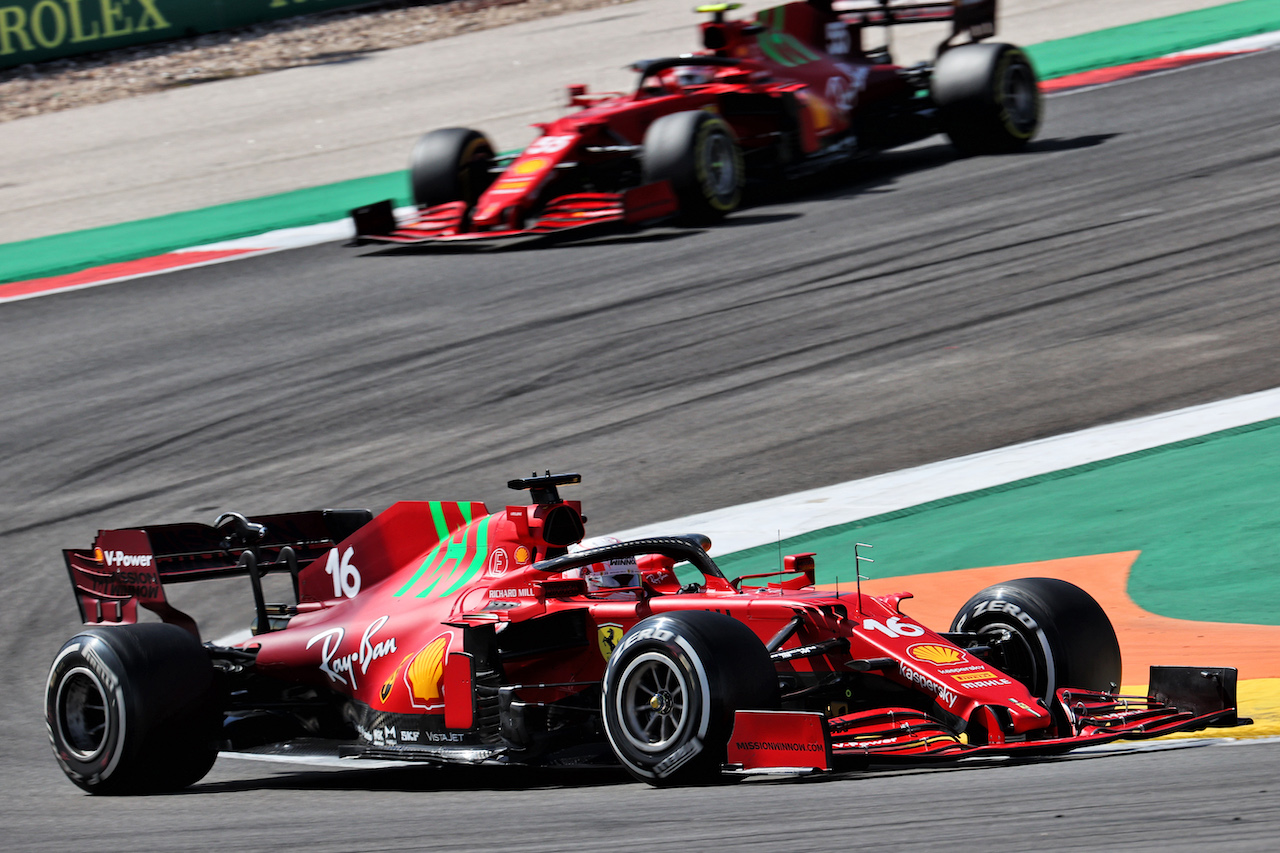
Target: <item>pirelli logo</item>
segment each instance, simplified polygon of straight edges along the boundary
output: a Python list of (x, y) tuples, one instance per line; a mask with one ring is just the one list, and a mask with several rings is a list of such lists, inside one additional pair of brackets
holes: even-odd
[(958, 682), (965, 683), (1000, 678), (995, 673), (988, 670), (983, 670), (979, 671), (954, 674), (951, 677)]

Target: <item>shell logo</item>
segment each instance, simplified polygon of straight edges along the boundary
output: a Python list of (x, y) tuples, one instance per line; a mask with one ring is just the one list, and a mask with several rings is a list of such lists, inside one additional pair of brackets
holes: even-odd
[(105, 560), (105, 556), (102, 547), (94, 547), (94, 561), (98, 563), (103, 563)]
[(519, 175), (529, 175), (544, 170), (548, 164), (547, 158), (537, 157), (533, 158), (516, 163), (512, 168), (513, 173)]
[(807, 106), (813, 121), (815, 131), (820, 132), (828, 129), (833, 125), (832, 112), (829, 104), (819, 96), (810, 93)]
[(531, 556), (530, 550), (526, 546), (520, 545), (515, 552), (515, 562), (519, 565), (527, 564), (530, 560)]
[(965, 653), (955, 647), (935, 644), (916, 644), (907, 649), (908, 654), (917, 661), (928, 662), (941, 665), (958, 663), (967, 659)]
[(451, 637), (447, 633), (439, 636), (417, 653), (407, 667), (404, 679), (409, 691), (411, 705), (426, 710), (441, 710), (444, 706), (442, 685), (444, 672), (444, 661)]

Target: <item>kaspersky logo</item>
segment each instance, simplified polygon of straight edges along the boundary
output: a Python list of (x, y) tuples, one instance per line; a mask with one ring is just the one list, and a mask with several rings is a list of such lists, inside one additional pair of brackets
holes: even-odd
[(954, 647), (936, 644), (916, 644), (907, 649), (908, 653), (914, 660), (942, 665), (957, 664), (967, 659), (965, 653)]

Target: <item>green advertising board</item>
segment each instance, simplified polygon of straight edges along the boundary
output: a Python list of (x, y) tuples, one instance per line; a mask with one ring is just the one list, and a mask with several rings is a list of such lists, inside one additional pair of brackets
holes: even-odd
[(0, 0), (0, 68), (105, 50), (208, 33), (266, 21), (337, 8), (368, 5), (371, 0)]

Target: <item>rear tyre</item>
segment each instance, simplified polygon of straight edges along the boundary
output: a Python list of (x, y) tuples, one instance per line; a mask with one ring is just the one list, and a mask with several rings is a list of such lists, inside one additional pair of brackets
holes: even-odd
[(619, 761), (636, 778), (655, 786), (708, 784), (718, 780), (737, 709), (776, 709), (780, 703), (776, 670), (762, 642), (746, 625), (720, 613), (696, 611), (649, 617), (630, 629), (609, 661), (603, 683), (603, 709), (606, 734)]
[(495, 157), (492, 145), (481, 132), (464, 128), (443, 128), (423, 135), (416, 143), (411, 156), (410, 169), (414, 202), (420, 206), (429, 206), (463, 200), (468, 206), (472, 206), (493, 180), (491, 172)]
[(1042, 106), (1036, 74), (1026, 54), (1018, 48), (1007, 44), (974, 43), (962, 45), (946, 51), (936, 61), (931, 80), (931, 93), (938, 110), (939, 122), (955, 147), (964, 154), (1006, 153), (1022, 149), (1035, 135), (1041, 122)]
[(180, 790), (204, 778), (216, 759), (218, 713), (212, 664), (198, 641), (186, 630), (170, 624), (149, 624), (87, 629), (65, 643), (52, 664), (46, 691), (46, 721), (55, 757), (70, 780), (93, 794), (133, 794)]
[(743, 157), (731, 127), (720, 118), (706, 111), (696, 110), (664, 115), (649, 126), (644, 138), (643, 177), (645, 184), (668, 179), (680, 204), (680, 220), (692, 224), (708, 223), (720, 220), (740, 205), (745, 178)]
[(1121, 683), (1121, 653), (1113, 625), (1099, 604), (1085, 591), (1065, 581), (1047, 578), (1024, 578), (991, 586), (970, 598), (953, 620), (951, 630), (986, 635), (1010, 634), (1009, 641), (997, 644), (1000, 656), (991, 662), (1026, 686), (1030, 692), (1051, 707), (1058, 687), (1069, 687), (1106, 692)]

